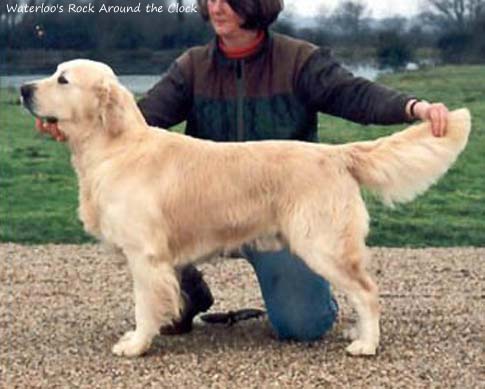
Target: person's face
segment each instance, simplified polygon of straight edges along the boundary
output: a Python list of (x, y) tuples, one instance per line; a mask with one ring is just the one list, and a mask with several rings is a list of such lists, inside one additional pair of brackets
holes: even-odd
[(208, 0), (207, 4), (209, 17), (212, 25), (217, 35), (223, 38), (233, 36), (241, 32), (241, 25), (245, 22), (230, 6), (226, 0)]

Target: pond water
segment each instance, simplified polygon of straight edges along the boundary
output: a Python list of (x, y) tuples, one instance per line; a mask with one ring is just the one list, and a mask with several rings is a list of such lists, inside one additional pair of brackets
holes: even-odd
[[(118, 77), (123, 85), (124, 85), (134, 93), (141, 94), (148, 90), (160, 79), (160, 75), (122, 75)], [(34, 74), (30, 75), (20, 75), (0, 76), (0, 88), (13, 88), (18, 89), (23, 83), (46, 77), (46, 74)], [(348, 69), (358, 76), (366, 78), (370, 80), (375, 80), (382, 71), (370, 65), (343, 65)]]

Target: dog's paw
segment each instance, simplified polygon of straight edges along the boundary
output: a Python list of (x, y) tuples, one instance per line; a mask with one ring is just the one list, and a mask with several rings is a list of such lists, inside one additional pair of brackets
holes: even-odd
[(139, 356), (146, 352), (149, 348), (151, 344), (151, 339), (141, 336), (135, 331), (127, 331), (120, 339), (112, 348), (112, 353), (118, 356), (134, 357)]
[(348, 340), (353, 341), (357, 340), (359, 336), (359, 331), (357, 327), (355, 326), (349, 326), (343, 330), (343, 337)]
[(135, 332), (135, 330), (131, 330), (133, 331), (128, 331), (119, 339), (118, 343), (125, 342), (125, 341), (129, 341), (133, 336)]
[(355, 356), (364, 355), (376, 355), (377, 345), (357, 339), (357, 340), (353, 341), (346, 349), (346, 351), (350, 354)]

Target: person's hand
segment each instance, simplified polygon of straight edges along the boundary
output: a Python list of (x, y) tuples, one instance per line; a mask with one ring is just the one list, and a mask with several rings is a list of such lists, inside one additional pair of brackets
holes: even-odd
[(52, 138), (59, 142), (65, 142), (67, 139), (65, 135), (58, 127), (57, 123), (51, 123), (40, 120), (42, 119), (36, 118), (35, 123), (36, 128), (42, 133), (50, 135)]
[(446, 135), (446, 131), (449, 111), (447, 107), (442, 103), (429, 103), (425, 101), (418, 101), (413, 108), (413, 118), (418, 119), (425, 121), (430, 121), (432, 134), (437, 137), (441, 137)]

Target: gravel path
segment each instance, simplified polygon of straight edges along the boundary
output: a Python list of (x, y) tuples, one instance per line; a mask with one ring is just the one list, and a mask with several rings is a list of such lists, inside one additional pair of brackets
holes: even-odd
[[(416, 249), (373, 249), (372, 272), (376, 275), (381, 293), (382, 313), (381, 326), (382, 336), (379, 354), (371, 358), (348, 357), (344, 351), (347, 341), (342, 338), (342, 328), (356, 317), (344, 298), (337, 294), (341, 307), (340, 322), (323, 340), (311, 343), (280, 342), (274, 339), (266, 319), (243, 322), (231, 327), (198, 323), (192, 333), (186, 336), (157, 338), (148, 356), (132, 360), (115, 357), (110, 352), (111, 346), (123, 332), (133, 326), (131, 283), (125, 264), (113, 259), (99, 246), (27, 246), (0, 244), (0, 387), (5, 388), (200, 388), (341, 387), (364, 388), (485, 388), (485, 248)], [(204, 264), (202, 268), (212, 288), (217, 302), (212, 311), (263, 306), (252, 269), (242, 259)]]

